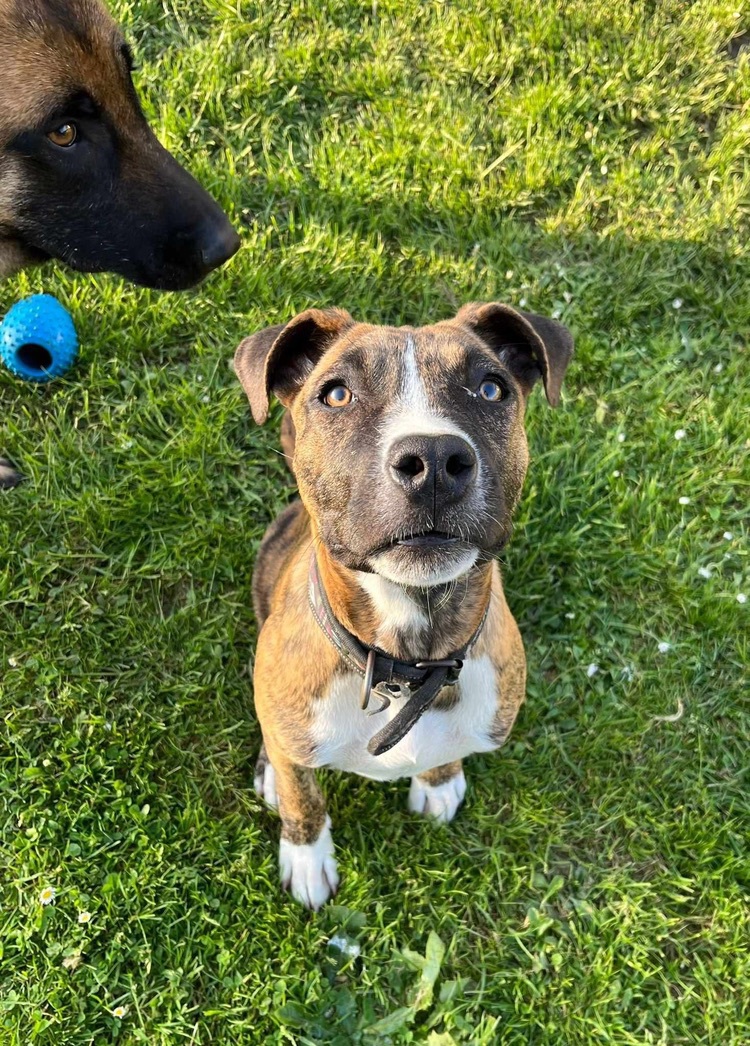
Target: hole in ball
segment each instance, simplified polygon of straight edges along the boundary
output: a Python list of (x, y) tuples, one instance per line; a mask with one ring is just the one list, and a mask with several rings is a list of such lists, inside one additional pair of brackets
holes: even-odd
[(28, 369), (41, 373), (49, 370), (53, 362), (52, 354), (44, 347), (38, 344), (30, 343), (22, 346), (18, 349), (16, 355), (19, 362)]

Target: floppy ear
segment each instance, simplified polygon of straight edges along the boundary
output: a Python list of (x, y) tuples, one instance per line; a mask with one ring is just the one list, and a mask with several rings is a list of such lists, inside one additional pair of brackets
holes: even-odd
[(531, 313), (522, 312), (502, 303), (469, 303), (461, 308), (455, 317), (456, 321), (470, 328), (496, 352), (503, 355), (503, 359), (527, 391), (531, 390), (536, 379), (541, 375), (549, 403), (554, 407), (559, 404), (562, 381), (573, 353), (573, 337), (567, 328), (555, 320)]
[(286, 406), (290, 405), (300, 388), (330, 343), (345, 329), (355, 323), (347, 311), (337, 309), (323, 310), (311, 309), (298, 315), (288, 323), (267, 328), (243, 340), (237, 349), (234, 358), (235, 371), (249, 399), (253, 417), (257, 424), (262, 424), (268, 417), (269, 398), (272, 393)]

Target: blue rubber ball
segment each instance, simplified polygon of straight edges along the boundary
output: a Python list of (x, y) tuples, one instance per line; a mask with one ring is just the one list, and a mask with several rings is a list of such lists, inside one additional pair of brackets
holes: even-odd
[(26, 380), (36, 382), (46, 382), (62, 375), (69, 370), (76, 358), (79, 344), (78, 336), (70, 314), (52, 295), (41, 294), (33, 296), (18, 303), (10, 309), (0, 327), (0, 358), (13, 373)]

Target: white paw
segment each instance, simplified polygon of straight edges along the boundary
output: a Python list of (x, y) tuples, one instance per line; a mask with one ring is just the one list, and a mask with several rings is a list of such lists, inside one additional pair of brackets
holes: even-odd
[(467, 783), (462, 769), (458, 774), (442, 784), (435, 786), (430, 786), (422, 781), (417, 777), (412, 778), (411, 782), (408, 803), (409, 810), (423, 816), (432, 818), (442, 823), (448, 823), (454, 818), (465, 796)]
[(282, 886), (291, 892), (295, 899), (306, 907), (317, 910), (330, 898), (335, 895), (339, 884), (339, 880), (330, 825), (330, 818), (326, 816), (326, 822), (317, 840), (311, 844), (303, 845), (294, 844), (282, 838), (280, 845), (280, 869)]
[(15, 471), (11, 465), (6, 459), (0, 458), (0, 490), (15, 486), (21, 479), (20, 475)]
[(256, 774), (254, 778), (254, 784), (255, 790), (260, 797), (264, 799), (266, 803), (274, 809), (278, 809), (278, 798), (276, 786), (275, 771), (269, 760), (259, 773), (256, 769)]

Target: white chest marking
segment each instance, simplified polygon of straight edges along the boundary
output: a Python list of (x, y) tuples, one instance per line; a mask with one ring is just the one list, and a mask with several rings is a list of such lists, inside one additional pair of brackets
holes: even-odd
[(375, 644), (381, 644), (392, 627), (405, 632), (418, 633), (426, 629), (429, 625), (428, 617), (414, 601), (407, 595), (402, 586), (378, 574), (372, 573), (357, 572), (357, 580), (370, 597), (377, 610), (380, 621), (388, 623), (388, 627), (383, 626), (375, 635)]
[(449, 710), (428, 710), (403, 739), (388, 752), (376, 757), (367, 752), (367, 744), (403, 707), (404, 699), (394, 700), (386, 711), (370, 717), (360, 707), (361, 677), (353, 672), (336, 679), (325, 697), (315, 702), (313, 710), (312, 738), (316, 747), (316, 766), (327, 766), (377, 780), (390, 780), (422, 773), (437, 766), (463, 758), (473, 753), (490, 751), (497, 747), (489, 738), (497, 708), (496, 677), (490, 658), (486, 656), (466, 660), (458, 684), (460, 700)]

